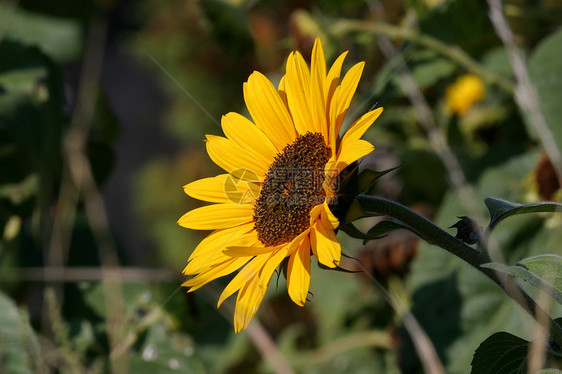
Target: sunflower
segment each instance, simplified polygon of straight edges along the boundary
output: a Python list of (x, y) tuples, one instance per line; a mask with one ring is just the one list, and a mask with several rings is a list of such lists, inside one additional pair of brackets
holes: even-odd
[(321, 42), (316, 38), (312, 53), (310, 69), (299, 52), (292, 52), (288, 57), (285, 74), (277, 88), (260, 72), (252, 73), (243, 87), (244, 99), (253, 121), (232, 111), (222, 117), (221, 125), (226, 137), (206, 135), (206, 147), (210, 158), (227, 173), (213, 177), (201, 179), (184, 186), (185, 192), (191, 197), (214, 204), (191, 210), (179, 219), (178, 224), (189, 229), (215, 230), (201, 241), (190, 256), (183, 273), (192, 277), (183, 284), (191, 292), (220, 277), (239, 271), (225, 288), (219, 298), (217, 308), (230, 296), (238, 292), (234, 315), (234, 328), (237, 333), (246, 328), (261, 304), (275, 269), (284, 263), (289, 297), (299, 306), (304, 306), (309, 291), (311, 255), (322, 265), (332, 269), (340, 263), (341, 247), (335, 232), (339, 222), (329, 208), (337, 201), (338, 178), (342, 170), (374, 149), (370, 143), (360, 138), (380, 114), (383, 108), (374, 109), (357, 119), (340, 139), (339, 132), (364, 68), (364, 62), (354, 65), (339, 82), (346, 52), (339, 56), (328, 71)]
[(445, 96), (445, 105), (448, 112), (455, 113), (460, 116), (466, 115), (475, 104), (480, 101), (483, 100), (486, 94), (485, 85), (482, 79), (476, 75), (468, 74), (460, 77), (451, 85), (447, 88)]

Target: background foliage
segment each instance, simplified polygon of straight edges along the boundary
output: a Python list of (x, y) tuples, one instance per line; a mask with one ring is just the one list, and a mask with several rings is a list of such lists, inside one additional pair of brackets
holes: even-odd
[[(315, 36), (321, 36), (329, 61), (349, 49), (345, 67), (366, 60), (366, 68), (347, 120), (352, 121), (376, 104), (386, 109), (365, 136), (377, 149), (363, 163), (379, 170), (401, 165), (398, 170), (381, 178), (374, 192), (409, 205), (446, 228), (457, 222), (457, 216), (470, 215), (484, 227), (488, 220), (484, 197), (493, 196), (519, 202), (562, 201), (559, 182), (534, 125), (514, 97), (515, 81), (507, 51), (490, 21), (487, 1), (443, 0), (408, 1), (260, 0), (25, 1), (0, 3), (0, 373), (85, 373), (118, 372), (149, 373), (283, 372), (285, 367), (302, 373), (419, 373), (423, 370), (400, 317), (365, 276), (313, 269), (310, 302), (302, 309), (288, 299), (284, 279), (273, 281), (257, 318), (246, 332), (234, 335), (229, 304), (216, 311), (217, 293), (227, 281), (221, 279), (191, 295), (179, 287), (187, 258), (203, 234), (179, 228), (174, 222), (185, 212), (200, 204), (182, 194), (182, 185), (219, 172), (204, 152), (204, 134), (220, 134), (220, 116), (231, 111), (245, 113), (241, 85), (253, 70), (259, 70), (276, 82), (281, 76), (288, 51), (297, 49), (309, 57)], [(338, 233), (347, 254), (360, 260), (383, 286), (414, 314), (429, 336), (448, 373), (467, 373), (478, 345), (515, 347), (519, 358), (526, 356), (526, 342), (533, 338), (534, 322), (492, 283), (458, 259), (401, 231), (367, 244)], [(540, 106), (558, 149), (562, 149), (562, 59), (562, 3), (552, 0), (508, 0), (502, 6), (538, 93)], [(495, 230), (493, 259), (511, 266), (527, 256), (549, 253), (562, 255), (562, 221), (551, 214), (514, 217)], [(447, 92), (465, 74), (478, 76), (485, 94), (462, 113), (453, 111)], [(433, 139), (436, 132), (445, 140), (444, 145), (457, 160), (474, 199), (467, 201), (456, 190), (442, 152)], [(414, 105), (403, 81), (411, 78), (426, 102)], [(357, 225), (366, 230), (376, 222), (368, 219)], [(428, 113), (434, 129), (426, 127), (423, 109)], [(512, 372), (527, 372), (518, 360)], [(561, 367), (554, 359), (547, 367)]]

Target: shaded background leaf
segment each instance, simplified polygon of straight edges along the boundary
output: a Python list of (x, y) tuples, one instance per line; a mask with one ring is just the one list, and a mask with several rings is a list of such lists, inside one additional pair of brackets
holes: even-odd
[(529, 342), (508, 333), (502, 332), (498, 332), (486, 339), (478, 348), (474, 354), (474, 358), (471, 364), (472, 368), (471, 373), (496, 373), (515, 374), (527, 372), (526, 366), (528, 349)]

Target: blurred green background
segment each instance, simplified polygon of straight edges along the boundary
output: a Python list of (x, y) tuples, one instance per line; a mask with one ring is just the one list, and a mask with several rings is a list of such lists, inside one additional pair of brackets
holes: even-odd
[[(283, 277), (272, 281), (257, 318), (246, 332), (234, 335), (230, 305), (215, 309), (218, 294), (229, 279), (221, 279), (190, 295), (179, 287), (188, 256), (205, 234), (180, 228), (175, 221), (187, 211), (202, 204), (184, 195), (182, 185), (220, 172), (205, 153), (204, 134), (221, 134), (220, 117), (231, 110), (246, 115), (241, 86), (254, 69), (264, 73), (276, 84), (284, 72), (284, 61), (290, 50), (300, 50), (308, 59), (315, 37), (321, 37), (329, 64), (342, 52), (350, 50), (343, 70), (362, 60), (367, 65), (347, 119), (347, 125), (375, 105), (386, 107), (382, 115), (364, 137), (377, 148), (363, 163), (379, 170), (402, 165), (378, 183), (376, 193), (403, 202), (446, 228), (456, 222), (456, 216), (480, 214), (479, 224), (487, 225), (483, 197), (492, 196), (523, 202), (561, 200), (560, 183), (533, 123), (514, 98), (515, 82), (507, 53), (490, 20), (486, 0), (365, 1), (361, 0), (168, 0), (0, 1), (0, 373), (258, 373), (281, 372), (320, 373), (420, 373), (423, 369), (398, 314), (366, 277), (313, 268), (310, 301), (303, 309), (290, 302)], [(503, 330), (530, 340), (532, 321), (489, 281), (443, 250), (425, 245), (406, 233), (398, 232), (363, 246), (361, 241), (338, 234), (346, 253), (361, 260), (389, 292), (410, 308), (428, 334), (448, 373), (468, 373), (474, 349), (490, 334)], [(555, 0), (505, 0), (502, 7), (526, 62), (554, 143), (562, 150), (562, 59), (562, 2)], [(542, 253), (562, 253), (562, 222), (550, 216), (517, 217), (497, 230), (498, 258), (510, 265), (526, 256)], [(474, 199), (462, 200), (445, 159), (456, 158)], [(435, 133), (442, 138), (447, 154), (434, 143)], [(476, 76), (472, 85), (460, 85), (466, 75)], [(366, 231), (374, 222), (371, 218), (357, 225)], [(420, 94), (426, 101), (412, 105), (411, 97)], [(403, 82), (414, 82), (411, 92)]]

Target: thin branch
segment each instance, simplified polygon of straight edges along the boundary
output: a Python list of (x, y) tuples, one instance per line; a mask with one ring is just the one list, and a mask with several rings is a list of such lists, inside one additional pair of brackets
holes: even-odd
[[(76, 105), (68, 132), (64, 140), (64, 147), (65, 163), (71, 180), (62, 180), (61, 193), (65, 192), (69, 183), (73, 183), (78, 193), (83, 195), (86, 212), (97, 246), (102, 268), (119, 266), (116, 249), (110, 232), (102, 196), (95, 182), (90, 164), (85, 151), (85, 147), (94, 115), (103, 60), (107, 27), (106, 22), (102, 16), (97, 16), (92, 19), (90, 23), (86, 50)], [(114, 273), (115, 277), (110, 281), (105, 278), (102, 282), (107, 310), (106, 321), (108, 325), (107, 331), (111, 350), (125, 334), (124, 309), (123, 298), (119, 273)], [(61, 231), (58, 238), (63, 246), (57, 248), (57, 240), (51, 251), (63, 251), (70, 237), (70, 222), (61, 218), (61, 223), (66, 223), (66, 228), (57, 228)], [(128, 372), (128, 361), (126, 355), (118, 358), (111, 356), (111, 370), (115, 372)], [(69, 196), (61, 195), (59, 203), (63, 204)], [(68, 201), (69, 206), (74, 203), (72, 209), (76, 209), (75, 201)], [(61, 255), (55, 255), (58, 259), (56, 265), (60, 265)]]
[(552, 133), (541, 109), (538, 95), (530, 77), (523, 54), (516, 45), (513, 33), (508, 24), (503, 12), (502, 4), (502, 0), (488, 0), (490, 11), (490, 18), (498, 36), (502, 41), (507, 51), (511, 66), (516, 79), (515, 94), (515, 100), (523, 112), (527, 114), (531, 124), (534, 126), (543, 145), (556, 171), (560, 184), (562, 184), (562, 156), (557, 146)]
[(425, 372), (432, 374), (445, 374), (444, 368), (438, 356), (434, 345), (415, 317), (410, 310), (403, 306), (399, 300), (391, 294), (381, 285), (361, 262), (356, 262), (363, 272), (379, 290), (398, 315), (401, 316), (403, 323), (411, 338), (419, 357)]
[[(273, 371), (278, 374), (293, 374), (294, 372), (287, 360), (279, 350), (275, 342), (267, 331), (258, 319), (254, 318), (252, 322), (248, 326), (245, 332), (254, 346), (259, 352), (265, 362), (269, 363)], [(218, 310), (221, 315), (230, 323), (233, 323), (231, 318), (235, 308), (232, 299), (227, 299)], [(217, 289), (207, 286), (206, 291), (206, 300), (214, 304), (214, 301), (218, 299), (220, 294)]]
[(163, 268), (112, 267), (25, 267), (17, 268), (6, 268), (0, 276), (0, 282), (35, 282), (64, 283), (90, 281), (94, 282), (101, 281), (113, 281), (120, 280), (123, 282), (148, 282), (152, 283), (161, 282), (170, 282), (177, 281), (179, 273), (171, 269)]
[(311, 352), (306, 354), (308, 365), (316, 365), (334, 358), (335, 356), (349, 351), (353, 349), (362, 348), (379, 348), (389, 350), (393, 349), (395, 345), (388, 331), (374, 330), (372, 331), (363, 331), (346, 335), (318, 348)]
[[(450, 148), (442, 131), (435, 121), (431, 108), (417, 84), (402, 55), (391, 41), (389, 35), (419, 39), (419, 33), (407, 28), (399, 28), (382, 22), (372, 21), (361, 23), (355, 23), (351, 21), (344, 21), (349, 24), (363, 27), (372, 31), (378, 35), (379, 48), (388, 59), (395, 59), (401, 67), (397, 77), (400, 85), (414, 107), (420, 124), (427, 133), (429, 143), (446, 168), (449, 182), (459, 196), (462, 204), (472, 217), (478, 221), (484, 220), (476, 206), (476, 200), (472, 191), (467, 182), (459, 162), (457, 158)], [(373, 16), (383, 19), (384, 15), (384, 8), (379, 0), (368, 1), (369, 8)], [(442, 46), (442, 50), (450, 50), (454, 47), (447, 46), (435, 39), (428, 36), (421, 39), (426, 41), (431, 40), (430, 46)], [(478, 65), (475, 61), (468, 64), (473, 67)], [(471, 61), (470, 56), (465, 56), (465, 62)], [(464, 53), (459, 49), (458, 56)]]
[(335, 35), (344, 35), (355, 32), (363, 32), (381, 35), (394, 40), (406, 40), (425, 47), (434, 51), (455, 62), (470, 72), (479, 76), (488, 83), (496, 85), (508, 93), (512, 93), (514, 88), (513, 84), (509, 79), (488, 70), (471, 57), (458, 46), (444, 43), (438, 39), (407, 27), (397, 26), (383, 22), (371, 20), (366, 21), (347, 19), (339, 19), (330, 24), (330, 31)]

